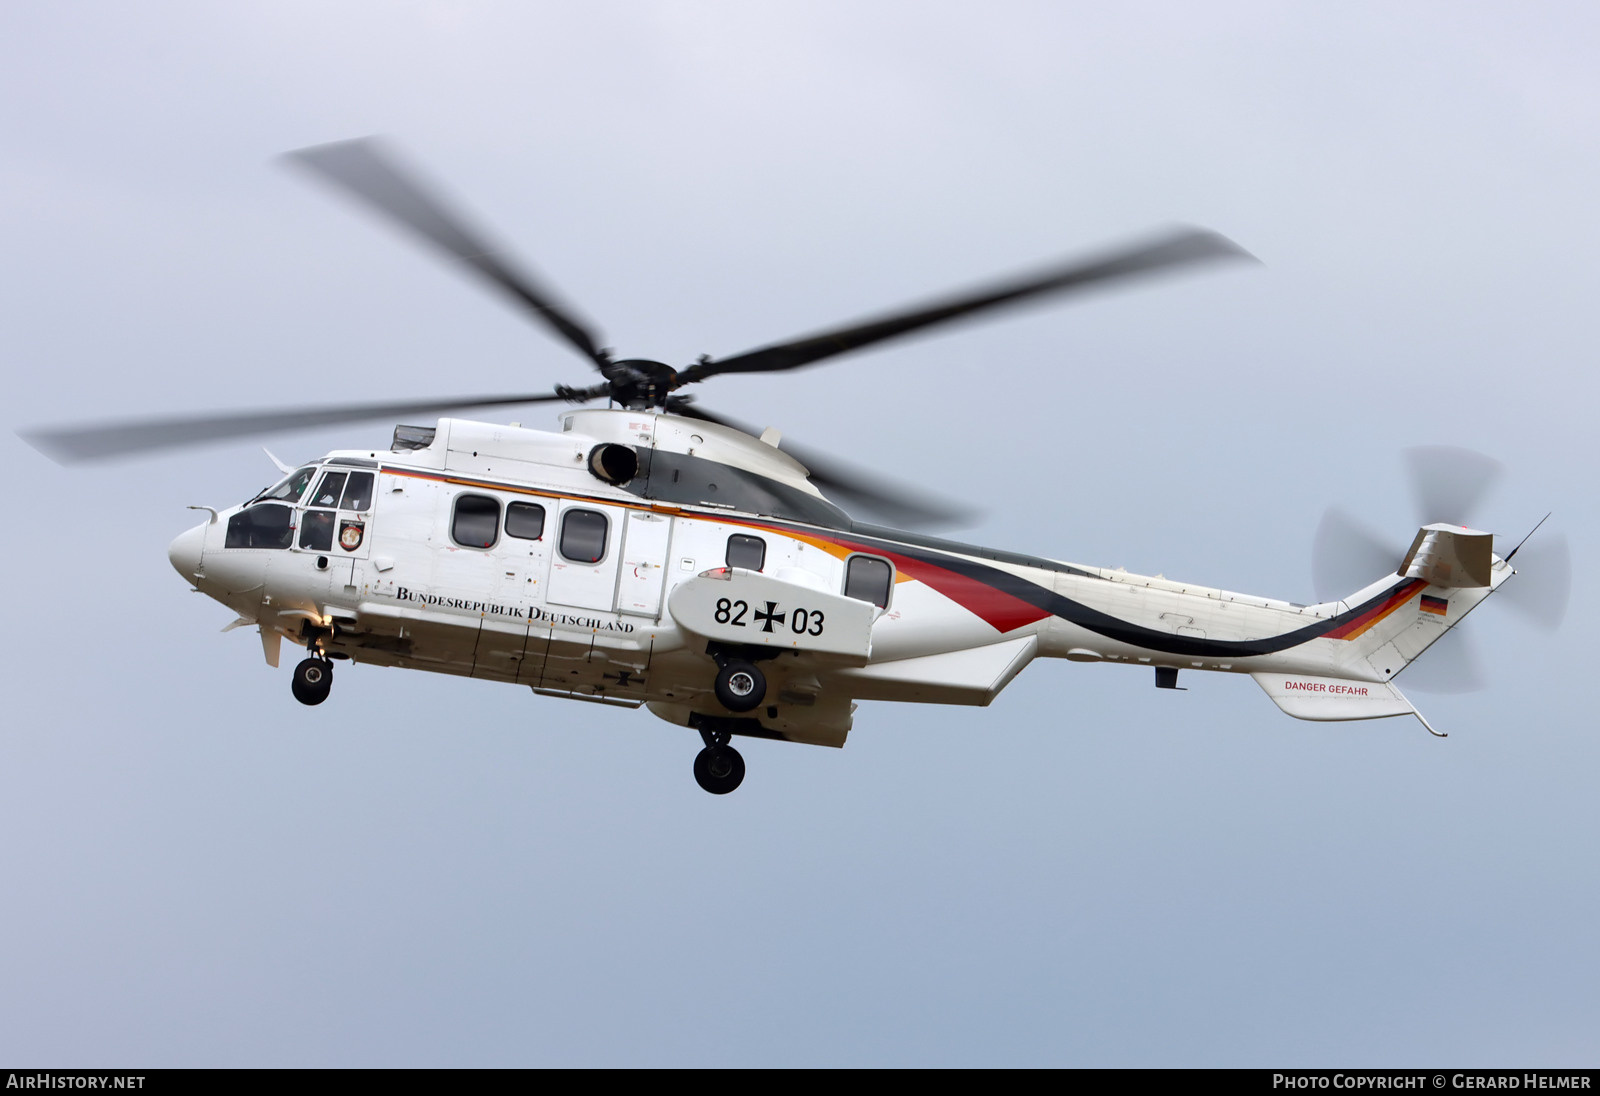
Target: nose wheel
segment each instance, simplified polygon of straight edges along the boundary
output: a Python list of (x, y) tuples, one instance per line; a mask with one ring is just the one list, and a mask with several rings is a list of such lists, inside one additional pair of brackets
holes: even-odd
[(739, 787), (745, 775), (745, 763), (740, 753), (729, 744), (735, 720), (695, 713), (690, 716), (690, 726), (698, 730), (705, 747), (695, 756), (693, 768), (695, 779), (702, 789), (711, 794), (724, 795)]
[(719, 795), (731, 792), (739, 786), (745, 776), (745, 763), (739, 752), (729, 745), (712, 745), (701, 750), (696, 756), (694, 763), (694, 773), (696, 781), (706, 792)]
[(322, 703), (329, 695), (332, 683), (332, 663), (324, 659), (312, 657), (299, 662), (294, 669), (291, 690), (297, 700), (306, 705), (316, 705)]

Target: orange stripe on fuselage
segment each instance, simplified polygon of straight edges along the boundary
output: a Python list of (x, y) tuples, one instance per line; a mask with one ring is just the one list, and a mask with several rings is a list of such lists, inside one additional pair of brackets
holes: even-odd
[(853, 545), (819, 535), (804, 533), (786, 527), (773, 525), (761, 521), (712, 515), (697, 514), (693, 516), (766, 531), (803, 542), (837, 559), (843, 560), (852, 554), (867, 553), (888, 557), (896, 561), (895, 583), (911, 581), (913, 576), (903, 567), (899, 566), (900, 558), (893, 553), (867, 546)]
[(1326, 633), (1324, 638), (1353, 640), (1397, 610), (1425, 587), (1427, 583), (1418, 579), (1412, 579), (1396, 587), (1385, 600), (1360, 616)]
[(461, 486), (512, 492), (529, 496), (590, 502), (628, 509), (650, 511), (757, 529), (796, 539), (841, 560), (855, 553), (865, 553), (889, 559), (895, 566), (895, 582), (921, 581), (1003, 633), (1051, 617), (1048, 611), (986, 583), (923, 560), (908, 557), (894, 551), (849, 540), (842, 536), (807, 532), (761, 520), (692, 510), (684, 507), (647, 501), (632, 502), (584, 495), (553, 489), (543, 489), (434, 470), (413, 469), (404, 466), (382, 465), (381, 472)]

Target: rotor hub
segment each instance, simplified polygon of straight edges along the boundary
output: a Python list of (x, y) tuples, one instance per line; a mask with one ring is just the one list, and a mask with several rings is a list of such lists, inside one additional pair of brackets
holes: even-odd
[(611, 398), (625, 407), (640, 408), (663, 406), (668, 396), (680, 384), (678, 372), (664, 363), (646, 359), (625, 359), (610, 363), (606, 372)]

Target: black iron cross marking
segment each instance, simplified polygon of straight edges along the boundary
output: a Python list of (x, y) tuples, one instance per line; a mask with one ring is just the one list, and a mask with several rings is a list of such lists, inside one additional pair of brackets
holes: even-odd
[(607, 672), (602, 675), (603, 679), (615, 679), (615, 682), (618, 687), (625, 687), (634, 683), (630, 678), (631, 671), (627, 670), (622, 670), (614, 674)]
[(774, 601), (768, 600), (764, 610), (758, 610), (752, 614), (754, 620), (763, 622), (763, 633), (772, 633), (774, 623), (781, 626), (785, 621), (787, 614), (775, 612), (777, 606)]

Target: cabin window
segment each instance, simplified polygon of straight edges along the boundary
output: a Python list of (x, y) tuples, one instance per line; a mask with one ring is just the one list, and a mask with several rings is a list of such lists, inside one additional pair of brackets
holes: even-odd
[(330, 551), (332, 546), (335, 512), (331, 510), (307, 510), (302, 514), (298, 545), (302, 549), (317, 551)]
[(870, 602), (880, 607), (887, 607), (895, 570), (887, 560), (866, 556), (855, 556), (848, 559), (844, 592), (845, 596)]
[(542, 538), (545, 520), (545, 510), (542, 505), (523, 502), (512, 502), (506, 507), (505, 530), (508, 536), (522, 539), (537, 540)]
[(317, 488), (312, 494), (306, 505), (312, 506), (338, 508), (348, 473), (331, 471), (325, 473)]
[(257, 548), (286, 549), (290, 546), (293, 534), (292, 511), (289, 507), (275, 504), (258, 504), (241, 511), (229, 519), (225, 542), (225, 548)]
[(727, 566), (759, 571), (764, 567), (766, 544), (763, 538), (748, 535), (734, 534), (728, 538), (725, 560)]
[(491, 547), (496, 543), (500, 521), (500, 504), (497, 499), (483, 495), (463, 494), (456, 499), (451, 528), (452, 539), (461, 546), (482, 549)]
[(318, 470), (315, 466), (309, 466), (295, 471), (260, 495), (261, 499), (291, 502), (298, 502)]
[(346, 510), (363, 511), (369, 509), (372, 500), (375, 477), (372, 472), (351, 472), (345, 488), (341, 508)]
[(606, 516), (598, 511), (583, 509), (568, 510), (563, 516), (559, 547), (560, 554), (565, 558), (575, 562), (597, 563), (602, 559), (605, 553), (607, 539), (608, 523)]

